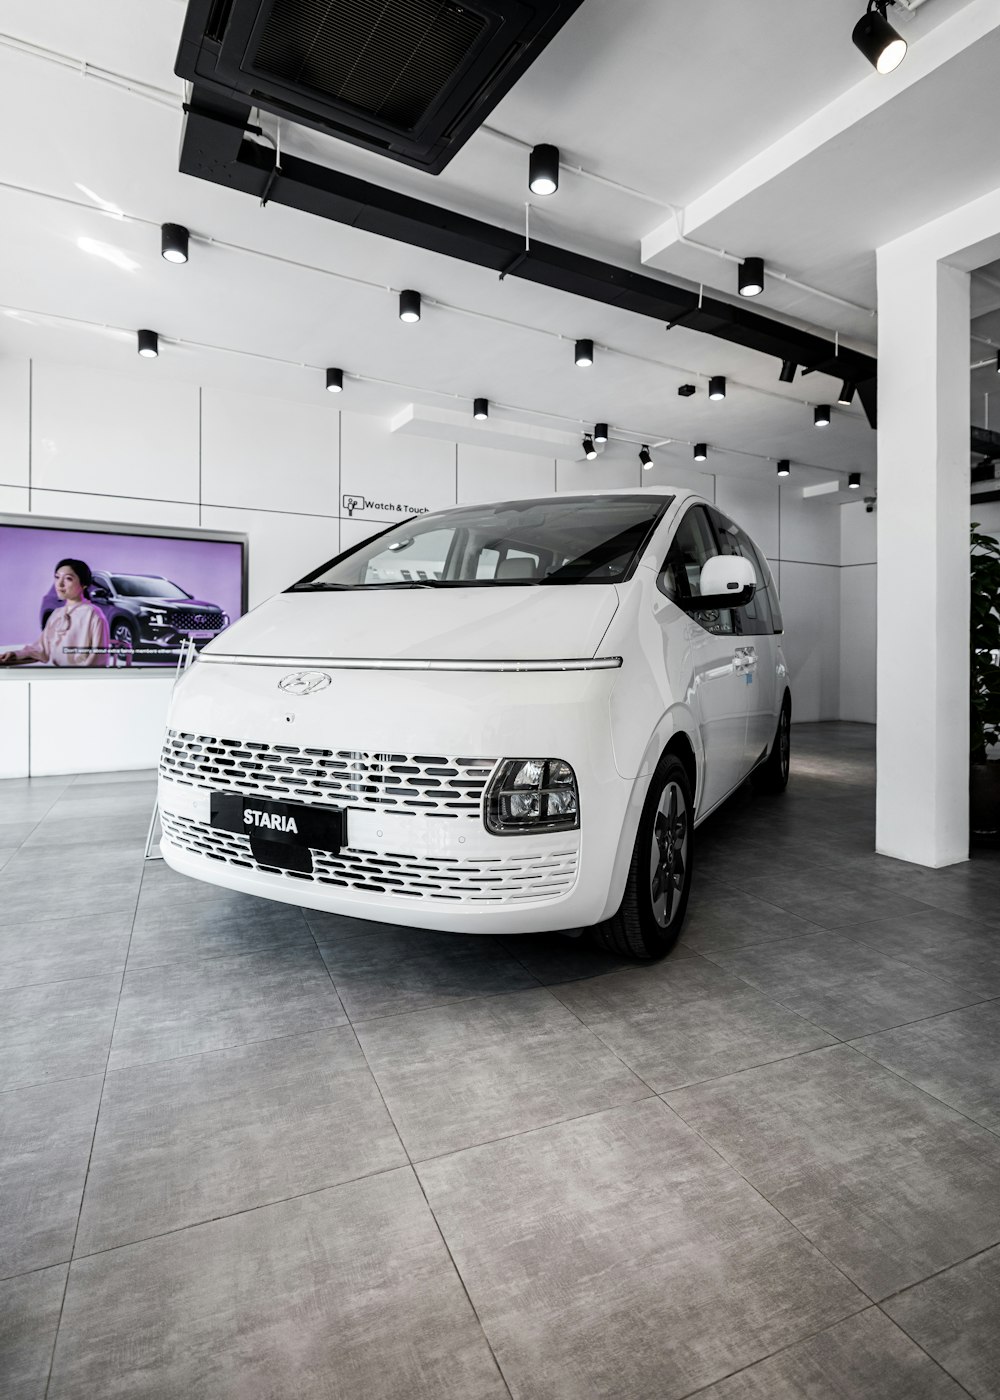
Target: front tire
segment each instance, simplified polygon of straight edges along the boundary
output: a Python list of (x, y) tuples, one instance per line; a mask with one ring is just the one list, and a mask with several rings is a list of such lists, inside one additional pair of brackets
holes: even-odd
[(682, 927), (690, 891), (693, 868), (693, 796), (687, 772), (676, 755), (667, 752), (661, 760), (652, 779), (640, 819), (622, 903), (616, 914), (593, 928), (592, 935), (597, 945), (634, 961), (651, 961), (664, 957), (675, 946)]
[(775, 736), (770, 753), (755, 775), (756, 786), (763, 792), (779, 795), (787, 786), (790, 770), (790, 704), (786, 694), (779, 718)]

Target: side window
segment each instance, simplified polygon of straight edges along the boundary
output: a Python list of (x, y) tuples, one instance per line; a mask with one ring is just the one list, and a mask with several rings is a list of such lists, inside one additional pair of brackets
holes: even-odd
[(722, 553), (742, 556), (752, 562), (757, 586), (754, 596), (749, 603), (736, 610), (736, 630), (742, 635), (766, 635), (773, 631), (771, 611), (767, 589), (769, 577), (750, 539), (742, 530), (720, 512), (713, 510), (712, 515), (720, 541), (720, 549)]
[(671, 541), (658, 583), (661, 590), (705, 629), (716, 634), (731, 634), (735, 629), (733, 609), (711, 610), (699, 608), (701, 570), (708, 559), (720, 553), (706, 507), (694, 506), (682, 518)]

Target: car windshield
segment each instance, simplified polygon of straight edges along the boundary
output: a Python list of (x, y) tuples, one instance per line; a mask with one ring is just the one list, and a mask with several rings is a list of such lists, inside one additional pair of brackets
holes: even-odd
[(110, 576), (116, 592), (119, 596), (134, 597), (189, 598), (192, 596), (172, 582), (162, 577), (125, 575), (119, 574)]
[(601, 495), (518, 501), (456, 509), (422, 516), (393, 527), (330, 561), (287, 591), (331, 590), (355, 588), (478, 587), (508, 585), (603, 584), (620, 582), (630, 577), (643, 547), (673, 497), (642, 495)]

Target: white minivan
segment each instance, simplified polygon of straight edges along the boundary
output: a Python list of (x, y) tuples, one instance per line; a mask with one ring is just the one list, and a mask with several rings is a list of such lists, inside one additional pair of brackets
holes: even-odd
[(159, 800), (165, 860), (179, 872), (214, 884), (341, 915), (423, 928), (501, 934), (587, 928), (607, 948), (642, 961), (664, 955), (678, 938), (691, 885), (695, 828), (752, 773), (776, 792), (788, 779), (791, 704), (778, 599), (766, 561), (748, 536), (712, 504), (687, 491), (664, 488), (588, 492), (455, 508), (406, 520), (342, 553), (243, 618), (205, 648), (175, 686), (160, 767)]

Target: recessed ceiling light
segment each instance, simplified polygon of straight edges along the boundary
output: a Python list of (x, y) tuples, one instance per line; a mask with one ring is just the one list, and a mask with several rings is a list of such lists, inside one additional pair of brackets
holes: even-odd
[(344, 373), (342, 369), (338, 368), (326, 368), (326, 375), (325, 386), (328, 392), (341, 392), (344, 387)]
[(474, 418), (478, 420), (486, 420), (489, 415), (489, 406), (488, 399), (484, 397), (479, 397), (474, 399)]
[(404, 322), (411, 323), (419, 322), (421, 318), (421, 296), (419, 292), (411, 289), (401, 291), (399, 301), (399, 319)]
[(880, 74), (889, 74), (902, 62), (907, 50), (907, 43), (886, 20), (886, 9), (896, 0), (868, 0), (868, 11), (855, 25), (852, 37), (854, 44)]
[(595, 443), (604, 444), (609, 440), (608, 423), (597, 423), (594, 429), (593, 436)]
[(537, 195), (547, 196), (556, 192), (559, 185), (559, 167), (560, 159), (558, 147), (548, 144), (542, 144), (533, 148), (529, 160), (529, 189)]
[(726, 398), (726, 380), (725, 376), (712, 376), (709, 382), (709, 399), (718, 401)]
[(759, 257), (751, 257), (745, 259), (739, 266), (738, 286), (739, 294), (744, 297), (753, 297), (759, 295), (764, 289), (764, 260)]
[(161, 226), (161, 256), (167, 261), (178, 264), (187, 262), (189, 255), (189, 231), (183, 226), (173, 223), (166, 223)]
[(594, 359), (594, 343), (592, 339), (581, 339), (576, 341), (575, 348), (575, 364), (579, 367), (589, 367), (593, 365)]
[(158, 333), (150, 329), (140, 329), (137, 333), (137, 348), (140, 356), (151, 358), (158, 356)]
[(819, 405), (815, 407), (814, 416), (814, 423), (816, 427), (823, 428), (828, 427), (831, 422), (831, 410), (829, 405)]

